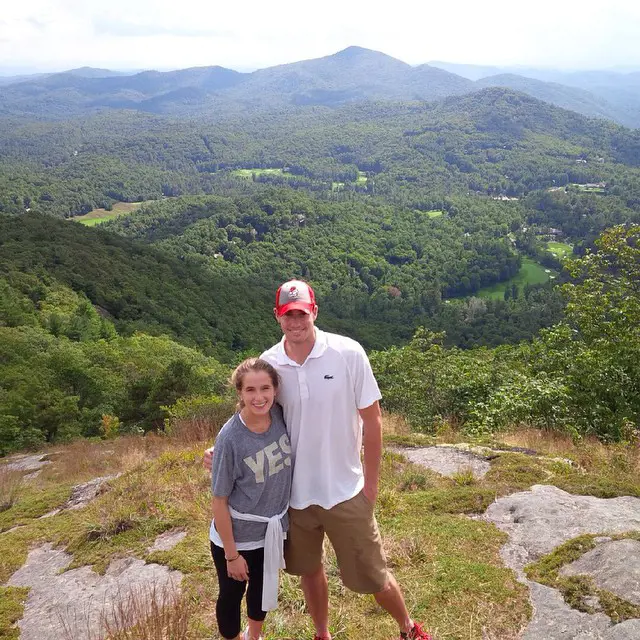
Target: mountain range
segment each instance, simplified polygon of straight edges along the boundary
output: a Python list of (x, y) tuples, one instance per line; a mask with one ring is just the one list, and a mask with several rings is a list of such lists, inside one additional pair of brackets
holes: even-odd
[(511, 69), (442, 63), (438, 62), (413, 66), (380, 52), (353, 46), (332, 55), (243, 73), (218, 66), (198, 67), (166, 72), (151, 71), (129, 74), (87, 67), (60, 73), (0, 79), (0, 115), (59, 119), (107, 108), (127, 109), (176, 115), (230, 114), (267, 108), (276, 109), (300, 105), (319, 105), (331, 107), (347, 103), (367, 101), (431, 101), (449, 96), (470, 93), (492, 86), (506, 87), (587, 116), (603, 118), (631, 127), (640, 127), (640, 72), (620, 73), (601, 71), (567, 73), (526, 69), (517, 74)]

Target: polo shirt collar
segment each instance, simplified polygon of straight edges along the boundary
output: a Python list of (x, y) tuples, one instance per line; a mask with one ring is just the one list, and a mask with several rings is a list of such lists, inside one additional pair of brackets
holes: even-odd
[[(327, 334), (314, 326), (315, 334), (315, 341), (313, 347), (306, 360), (321, 357), (327, 348)], [(298, 367), (301, 366), (288, 356), (285, 349), (285, 335), (278, 344), (278, 347), (276, 353), (276, 360), (279, 365), (289, 365)]]

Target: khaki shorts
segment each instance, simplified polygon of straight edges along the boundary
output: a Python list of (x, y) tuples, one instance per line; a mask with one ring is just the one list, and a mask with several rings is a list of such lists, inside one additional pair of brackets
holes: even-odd
[(371, 502), (361, 492), (352, 498), (327, 509), (314, 505), (302, 510), (289, 508), (289, 530), (285, 544), (285, 559), (287, 572), (294, 575), (306, 575), (315, 572), (323, 561), (323, 540), (326, 533), (336, 553), (338, 565), (344, 585), (351, 590), (360, 593), (377, 593), (383, 590), (389, 579), (380, 535)]

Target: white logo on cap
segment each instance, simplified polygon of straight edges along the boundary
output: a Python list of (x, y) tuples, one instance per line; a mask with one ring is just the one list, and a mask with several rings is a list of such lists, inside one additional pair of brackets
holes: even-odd
[(292, 286), (288, 293), (289, 300), (290, 299), (297, 299), (300, 297), (300, 293), (297, 288), (298, 287)]

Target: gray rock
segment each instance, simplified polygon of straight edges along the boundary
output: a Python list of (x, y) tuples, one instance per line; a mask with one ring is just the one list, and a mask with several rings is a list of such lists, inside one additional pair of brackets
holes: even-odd
[(42, 454), (37, 454), (35, 455), (17, 455), (9, 457), (3, 466), (7, 469), (11, 470), (32, 472), (39, 470), (43, 467), (52, 463)]
[(588, 607), (595, 611), (602, 611), (601, 603), (597, 596), (584, 596), (582, 599), (583, 604)]
[(402, 454), (411, 462), (424, 466), (445, 476), (452, 476), (461, 472), (471, 471), (476, 478), (482, 478), (490, 470), (490, 464), (482, 457), (469, 451), (464, 451), (451, 447), (434, 446), (421, 448), (394, 448), (394, 452)]
[(586, 553), (582, 557), (561, 569), (560, 574), (566, 576), (573, 576), (583, 574), (591, 576), (598, 587), (611, 592), (623, 599), (634, 604), (640, 604), (640, 541), (629, 539), (607, 542)]
[(96, 478), (73, 488), (71, 496), (65, 504), (41, 516), (41, 518), (45, 518), (52, 517), (65, 510), (76, 510), (84, 507), (104, 491), (104, 485), (109, 481), (116, 478), (122, 474), (116, 474)]
[(594, 638), (603, 638), (612, 625), (610, 620), (605, 614), (598, 614), (592, 615), (575, 610), (565, 603), (561, 594), (555, 589), (532, 582), (528, 582), (534, 609), (533, 616), (522, 637), (523, 640), (568, 640)]
[(640, 530), (640, 498), (626, 497), (603, 499), (587, 496), (575, 496), (553, 486), (534, 485), (530, 491), (522, 492), (496, 500), (485, 512), (484, 519), (492, 522), (511, 537), (503, 553), (509, 565), (520, 573), (524, 565), (548, 553), (564, 542), (583, 534), (622, 533), (631, 530)]
[(109, 615), (119, 603), (126, 602), (132, 592), (148, 598), (150, 586), (155, 587), (160, 593), (178, 589), (183, 575), (158, 564), (147, 564), (141, 560), (133, 558), (124, 558), (112, 561), (103, 577), (87, 566), (61, 573), (71, 562), (72, 556), (47, 544), (31, 551), (25, 564), (11, 577), (6, 586), (25, 586), (31, 588), (25, 606), (24, 616), (20, 622), (21, 640), (40, 640), (44, 638), (62, 639), (70, 636), (77, 640), (98, 640), (106, 636), (101, 626), (105, 616)]
[(187, 532), (182, 530), (171, 530), (159, 535), (155, 540), (153, 545), (147, 549), (149, 552), (162, 551), (166, 551), (170, 550), (174, 547), (186, 537)]
[(565, 541), (586, 533), (619, 533), (640, 528), (640, 499), (629, 497), (602, 499), (586, 496), (574, 496), (552, 486), (535, 485), (529, 490), (498, 499), (488, 508), (483, 517), (508, 534), (509, 540), (500, 551), (506, 565), (514, 570), (521, 581), (528, 585), (534, 612), (533, 618), (523, 633), (522, 640), (638, 640), (640, 636), (640, 620), (630, 620), (614, 626), (603, 613), (590, 614), (577, 611), (567, 605), (558, 591), (525, 579), (523, 571), (525, 565), (550, 552)]
[(83, 484), (75, 486), (69, 499), (65, 505), (64, 509), (74, 510), (82, 508), (89, 502), (99, 495), (104, 489), (104, 485), (109, 481), (116, 478), (122, 474), (116, 474), (96, 478)]
[(636, 619), (629, 620), (614, 626), (605, 637), (606, 640), (638, 640), (640, 637), (640, 620)]

